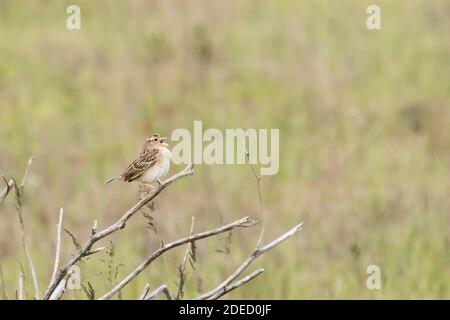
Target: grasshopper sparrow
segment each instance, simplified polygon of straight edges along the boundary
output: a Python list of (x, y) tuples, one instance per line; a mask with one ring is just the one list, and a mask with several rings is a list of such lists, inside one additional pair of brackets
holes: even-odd
[(156, 181), (161, 185), (161, 180), (169, 171), (172, 154), (168, 147), (170, 146), (165, 141), (166, 137), (162, 137), (158, 134), (155, 134), (145, 140), (143, 147), (136, 160), (134, 160), (122, 174), (111, 178), (104, 183), (108, 183), (119, 180), (127, 182), (137, 181), (142, 183), (152, 190), (151, 183)]

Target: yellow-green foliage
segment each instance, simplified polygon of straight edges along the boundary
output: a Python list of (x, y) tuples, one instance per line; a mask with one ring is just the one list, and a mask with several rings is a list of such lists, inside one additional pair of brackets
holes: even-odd
[[(67, 1), (0, 1), (0, 174), (20, 178), (29, 155), (36, 156), (25, 195), (23, 210), (32, 254), (43, 290), (51, 274), (55, 240), (55, 226), (60, 206), (65, 208), (65, 227), (83, 241), (89, 236), (91, 224), (98, 218), (100, 229), (115, 220), (138, 199), (138, 186), (119, 183), (104, 186), (104, 179), (121, 171), (137, 153), (144, 138), (155, 131), (167, 135), (175, 128), (191, 128), (194, 120), (204, 120), (204, 127), (231, 128), (280, 128), (280, 172), (262, 180), (267, 219), (266, 241), (271, 239), (300, 221), (306, 221), (302, 232), (254, 264), (266, 267), (264, 275), (231, 294), (229, 298), (450, 298), (450, 171), (450, 40), (450, 2), (445, 0), (376, 1), (382, 8), (382, 30), (370, 32), (366, 27), (366, 8), (372, 1), (297, 1), (293, 0), (273, 1), (76, 1), (81, 8), (82, 30), (69, 32), (65, 26)], [(114, 263), (120, 280), (163, 240), (168, 241), (188, 234), (192, 215), (196, 216), (197, 232), (246, 215), (258, 217), (257, 189), (248, 166), (197, 166), (195, 175), (173, 185), (157, 199), (155, 217), (158, 235), (148, 228), (146, 219), (138, 214), (124, 231), (114, 236)], [(196, 274), (189, 270), (185, 298), (213, 287), (231, 273), (257, 242), (259, 229), (233, 232), (229, 255), (216, 251), (226, 246), (226, 235), (197, 243)], [(18, 257), (26, 267), (20, 242), (13, 196), (0, 206), (0, 259), (8, 295), (13, 298), (18, 282)], [(160, 260), (121, 292), (124, 298), (136, 298), (148, 281), (153, 288), (165, 282), (176, 292), (177, 270), (185, 250), (181, 247)], [(81, 264), (84, 286), (90, 281), (98, 296), (112, 284), (106, 275), (110, 256), (103, 252)], [(366, 289), (366, 268), (373, 263), (382, 269), (382, 291)], [(70, 238), (64, 234), (63, 262), (75, 249)], [(66, 298), (86, 298), (83, 290), (67, 292)], [(27, 287), (31, 298), (32, 284), (27, 271)]]

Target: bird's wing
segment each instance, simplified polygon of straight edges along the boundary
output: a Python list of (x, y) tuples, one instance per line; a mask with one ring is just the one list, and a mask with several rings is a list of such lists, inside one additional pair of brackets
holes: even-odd
[(132, 162), (126, 170), (122, 174), (124, 181), (129, 182), (133, 181), (140, 177), (145, 171), (155, 165), (161, 155), (160, 151), (157, 149), (151, 149), (146, 152), (142, 152), (135, 161)]

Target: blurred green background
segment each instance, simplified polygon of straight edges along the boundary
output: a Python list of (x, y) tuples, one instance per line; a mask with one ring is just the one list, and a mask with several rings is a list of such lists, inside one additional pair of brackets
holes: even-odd
[[(376, 1), (381, 8), (382, 30), (372, 32), (366, 28), (366, 7), (375, 1), (293, 1), (0, 1), (0, 174), (21, 179), (29, 155), (36, 155), (26, 190), (23, 208), (27, 232), (42, 291), (51, 274), (54, 253), (55, 231), (59, 207), (65, 207), (65, 226), (82, 242), (89, 236), (91, 223), (98, 218), (100, 228), (114, 221), (139, 198), (138, 185), (118, 183), (104, 186), (105, 179), (122, 171), (138, 152), (145, 137), (156, 131), (167, 136), (176, 128), (192, 129), (193, 120), (202, 120), (205, 128), (280, 128), (280, 169), (277, 175), (262, 178), (262, 188), (267, 218), (266, 242), (303, 220), (306, 226), (299, 234), (257, 261), (253, 268), (264, 266), (265, 274), (226, 297), (230, 298), (345, 298), (450, 298), (450, 101), (450, 2), (445, 0)], [(146, 219), (139, 213), (124, 230), (112, 238), (115, 245), (114, 265), (119, 266), (117, 278), (107, 279), (108, 256), (102, 252), (81, 264), (83, 285), (90, 281), (98, 296), (123, 277), (163, 241), (167, 242), (188, 234), (192, 215), (196, 217), (196, 231), (204, 230), (246, 215), (258, 218), (257, 188), (248, 166), (199, 166), (194, 176), (178, 182), (163, 193), (155, 203), (156, 234), (148, 228)], [(224, 236), (199, 242), (195, 273), (188, 267), (186, 299), (217, 286), (251, 252), (259, 236), (259, 226)], [(20, 270), (17, 259), (27, 266), (20, 241), (13, 195), (0, 206), (0, 259), (7, 295), (14, 298)], [(165, 282), (174, 291), (184, 250), (180, 247), (161, 259), (122, 291), (122, 298), (137, 298), (147, 281), (154, 288)], [(81, 7), (82, 30), (66, 30), (66, 6), (75, 3)], [(367, 266), (377, 264), (382, 270), (382, 290), (367, 290)], [(63, 262), (76, 250), (69, 236), (63, 236)], [(86, 299), (83, 290), (71, 290), (64, 297)], [(32, 298), (32, 284), (27, 270), (28, 298)], [(171, 173), (183, 168), (172, 166)]]

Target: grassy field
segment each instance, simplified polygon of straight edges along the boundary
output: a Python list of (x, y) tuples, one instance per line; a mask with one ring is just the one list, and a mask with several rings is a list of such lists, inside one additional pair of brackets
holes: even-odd
[[(0, 1), (0, 174), (21, 178), (29, 155), (36, 156), (25, 193), (23, 208), (31, 251), (42, 287), (51, 276), (55, 239), (54, 232), (60, 206), (65, 208), (65, 227), (84, 242), (95, 219), (101, 228), (114, 221), (139, 198), (137, 185), (118, 184), (104, 185), (105, 179), (121, 171), (137, 153), (145, 137), (155, 132), (168, 136), (176, 127), (192, 130), (193, 120), (202, 120), (205, 128), (280, 128), (280, 169), (277, 175), (261, 179), (268, 227), (264, 238), (267, 242), (302, 220), (306, 227), (295, 237), (261, 258), (253, 267), (264, 266), (266, 273), (227, 297), (232, 298), (284, 298), (288, 299), (327, 298), (450, 298), (450, 40), (450, 2), (443, 0), (376, 1), (382, 11), (382, 30), (370, 32), (366, 27), (366, 7), (374, 1), (293, 1), (76, 1), (81, 8), (82, 30), (67, 31), (65, 8), (74, 1)], [(131, 271), (162, 240), (166, 242), (188, 234), (192, 215), (196, 217), (198, 232), (247, 215), (259, 218), (257, 187), (248, 166), (197, 165), (195, 175), (173, 185), (155, 202), (158, 234), (147, 228), (146, 219), (138, 214), (124, 231), (111, 238), (115, 246), (114, 265), (119, 266), (117, 278), (107, 279), (108, 256), (102, 252), (81, 264), (84, 286), (90, 280), (98, 296)], [(192, 297), (219, 284), (257, 244), (259, 227), (233, 232), (230, 245), (225, 235), (198, 243), (196, 272), (189, 271), (185, 296)], [(0, 262), (9, 299), (15, 295), (20, 270), (17, 258), (26, 267), (13, 196), (0, 205)], [(148, 281), (154, 287), (166, 282), (174, 290), (184, 248), (169, 253), (122, 291), (122, 298), (136, 298)], [(366, 267), (375, 264), (382, 270), (382, 290), (368, 290)], [(64, 235), (63, 256), (65, 262), (75, 250), (70, 237)], [(67, 292), (66, 298), (87, 298), (82, 289)], [(28, 270), (26, 280), (31, 299), (32, 287)], [(229, 245), (230, 253), (217, 252)], [(183, 167), (172, 166), (171, 174)]]

